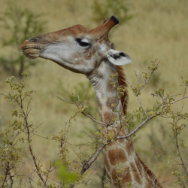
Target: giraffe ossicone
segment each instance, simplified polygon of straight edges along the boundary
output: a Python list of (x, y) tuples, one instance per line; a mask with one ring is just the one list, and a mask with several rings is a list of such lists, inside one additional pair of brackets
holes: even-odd
[(35, 58), (39, 57), (51, 60), (63, 67), (72, 71), (86, 75), (90, 81), (96, 93), (101, 118), (104, 123), (103, 142), (109, 141), (111, 139), (109, 144), (106, 145), (103, 151), (105, 167), (108, 177), (112, 187), (123, 188), (129, 187), (138, 188), (160, 188), (162, 187), (153, 174), (142, 161), (136, 153), (134, 149), (133, 144), (130, 138), (126, 139), (114, 139), (115, 137), (127, 134), (128, 130), (121, 123), (122, 116), (126, 113), (127, 101), (128, 96), (126, 88), (127, 87), (125, 77), (121, 65), (129, 64), (133, 60), (125, 53), (114, 49), (112, 44), (108, 38), (108, 34), (111, 28), (120, 22), (113, 16), (94, 29), (88, 29), (81, 25), (77, 25), (58, 31), (45, 34), (26, 40), (22, 45), (22, 50), (25, 55), (30, 58)]

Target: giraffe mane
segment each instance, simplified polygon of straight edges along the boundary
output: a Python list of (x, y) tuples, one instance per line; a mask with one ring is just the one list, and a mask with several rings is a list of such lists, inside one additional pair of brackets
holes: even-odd
[(157, 188), (162, 188), (162, 187), (158, 181), (158, 180), (151, 170), (150, 170), (140, 158), (136, 152), (136, 156), (137, 155), (139, 161), (140, 161), (143, 166), (143, 167), (148, 174), (148, 175), (152, 180), (153, 178), (154, 183), (159, 187)]
[(123, 93), (121, 95), (121, 101), (123, 109), (123, 113), (125, 114), (127, 110), (128, 98), (127, 85), (125, 76), (124, 72), (123, 67), (119, 66), (116, 66), (116, 68), (118, 75), (118, 83), (120, 88), (122, 89)]
[[(124, 72), (123, 67), (119, 66), (116, 66), (116, 68), (118, 75), (118, 80), (119, 88), (120, 86), (123, 90), (123, 94), (121, 96), (121, 101), (123, 108), (123, 110), (124, 114), (125, 114), (127, 110), (128, 98), (127, 85), (125, 76)], [(147, 172), (150, 178), (151, 178), (154, 180), (154, 184), (155, 183), (160, 187), (158, 188), (162, 188), (162, 187), (159, 183), (157, 179), (153, 173), (144, 163), (140, 158), (138, 155), (137, 156), (139, 160), (143, 166), (143, 167)]]

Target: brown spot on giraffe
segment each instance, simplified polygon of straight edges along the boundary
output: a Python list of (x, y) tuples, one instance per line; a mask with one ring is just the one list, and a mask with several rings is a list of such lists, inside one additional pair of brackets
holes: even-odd
[(113, 170), (112, 173), (112, 177), (114, 185), (114, 186), (118, 188), (121, 187), (121, 182), (122, 178), (120, 173), (119, 173), (115, 170)]
[(113, 116), (112, 112), (110, 112), (106, 111), (105, 113), (104, 111), (103, 118), (105, 123), (110, 124), (114, 121), (114, 114)]
[(111, 79), (110, 79), (107, 84), (107, 91), (112, 91), (116, 90), (116, 85), (113, 84), (115, 84), (113, 80)]
[(127, 184), (132, 181), (131, 176), (129, 171), (129, 167), (126, 167), (122, 169), (114, 170), (112, 172), (112, 178), (114, 181), (116, 186), (119, 185), (117, 186), (121, 186), (125, 187), (126, 185)]
[(109, 97), (106, 103), (106, 106), (109, 108), (116, 107), (118, 105), (119, 101), (117, 98), (113, 97), (110, 98)]
[(104, 116), (103, 114), (104, 118), (105, 121), (110, 121), (112, 118), (112, 113), (110, 112), (104, 112)]
[(138, 172), (136, 168), (134, 163), (131, 163), (131, 166), (130, 164), (132, 172), (134, 176), (135, 181), (139, 183), (140, 184), (141, 184), (141, 180)]
[(124, 139), (118, 139), (119, 144), (120, 143), (123, 143), (124, 141)]
[(129, 167), (127, 170), (127, 172), (124, 176), (122, 180), (122, 184), (124, 185), (125, 183), (125, 185), (130, 182), (132, 181), (131, 176), (129, 171)]
[(121, 149), (112, 149), (108, 151), (108, 154), (110, 162), (112, 165), (116, 165), (118, 163), (124, 163), (127, 159), (127, 158), (123, 150)]

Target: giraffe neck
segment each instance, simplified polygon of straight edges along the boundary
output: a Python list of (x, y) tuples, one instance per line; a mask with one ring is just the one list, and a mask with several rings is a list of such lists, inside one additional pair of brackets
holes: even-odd
[[(112, 187), (124, 188), (129, 186), (132, 187), (141, 187), (145, 188), (156, 187), (156, 188), (161, 187), (157, 181), (152, 173), (145, 165), (140, 159), (136, 153), (133, 147), (132, 141), (129, 139), (123, 139), (119, 140), (113, 141), (111, 143), (106, 145), (103, 151), (104, 155), (105, 168)], [(96, 92), (97, 99), (99, 107), (99, 111), (102, 121), (105, 123), (103, 141), (109, 140), (113, 140), (117, 136), (124, 135), (128, 133), (128, 132), (125, 128), (121, 126), (121, 117), (123, 113), (122, 105), (118, 95), (118, 86), (117, 71), (115, 66), (106, 61), (103, 61), (94, 72), (91, 73), (88, 77), (92, 84)]]
[(96, 92), (97, 99), (99, 107), (99, 113), (101, 117), (103, 122), (104, 122), (108, 125), (112, 125), (114, 126), (117, 124), (114, 122), (118, 122), (120, 119), (120, 115), (122, 112), (122, 106), (120, 101), (118, 97), (117, 86), (117, 74), (116, 67), (112, 65), (107, 62), (104, 62), (100, 64), (100, 66), (93, 73), (89, 75), (89, 79), (91, 82)]

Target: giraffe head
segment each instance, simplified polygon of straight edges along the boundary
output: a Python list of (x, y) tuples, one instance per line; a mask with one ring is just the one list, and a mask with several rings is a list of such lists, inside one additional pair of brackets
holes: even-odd
[(123, 52), (114, 50), (113, 45), (108, 38), (108, 34), (111, 28), (115, 25), (119, 23), (118, 19), (113, 16), (112, 17), (97, 27), (93, 29), (88, 29), (81, 25), (77, 25), (58, 31), (49, 33), (32, 38), (27, 40), (22, 44), (22, 48), (23, 52), (27, 57), (31, 58), (35, 58), (39, 57), (49, 59), (66, 68), (73, 71), (78, 73), (87, 74), (91, 72), (104, 60), (108, 60), (109, 63), (116, 65), (122, 65), (127, 64), (131, 62), (131, 58)]

